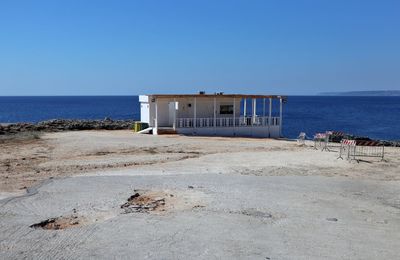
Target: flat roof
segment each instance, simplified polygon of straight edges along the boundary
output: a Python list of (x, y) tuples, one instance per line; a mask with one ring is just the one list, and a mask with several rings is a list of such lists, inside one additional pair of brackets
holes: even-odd
[(288, 96), (276, 95), (269, 95), (249, 94), (226, 94), (215, 93), (211, 94), (155, 94), (147, 95), (156, 98), (173, 98), (198, 97), (200, 98), (205, 97), (217, 97), (236, 98), (275, 98), (280, 99), (278, 98), (286, 99), (287, 97)]

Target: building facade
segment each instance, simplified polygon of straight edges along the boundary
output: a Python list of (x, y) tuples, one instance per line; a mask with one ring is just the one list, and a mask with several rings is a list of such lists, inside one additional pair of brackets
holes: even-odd
[[(139, 100), (141, 107), (141, 121), (148, 123), (154, 134), (158, 134), (161, 130), (170, 129), (179, 134), (213, 136), (211, 135), (222, 136), (265, 137), (277, 138), (282, 136), (282, 105), (286, 98), (282, 96), (226, 94), (221, 93), (209, 94), (202, 93), (198, 94), (164, 94), (140, 95)], [(273, 100), (279, 100), (279, 116), (272, 117), (272, 104)], [(262, 112), (257, 110), (257, 101), (262, 103)]]

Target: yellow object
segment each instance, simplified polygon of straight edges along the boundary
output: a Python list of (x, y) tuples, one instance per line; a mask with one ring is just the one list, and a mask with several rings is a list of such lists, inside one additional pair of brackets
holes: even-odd
[(148, 123), (137, 121), (135, 123), (134, 121), (134, 126), (133, 128), (134, 132), (138, 132), (147, 128), (148, 128)]

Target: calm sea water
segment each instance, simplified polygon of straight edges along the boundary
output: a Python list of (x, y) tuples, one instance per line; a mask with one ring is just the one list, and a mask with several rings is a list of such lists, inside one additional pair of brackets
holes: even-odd
[[(378, 139), (400, 140), (400, 97), (336, 97), (314, 96), (289, 96), (288, 101), (284, 106), (283, 132), (286, 137), (294, 138), (302, 131), (311, 136), (316, 132), (322, 132), (328, 130), (337, 130)], [(0, 123), (25, 122), (36, 122), (55, 118), (76, 119), (101, 119), (108, 117), (115, 119), (140, 119), (138, 96), (99, 96), (67, 97), (0, 97)], [(258, 113), (262, 114), (262, 103), (258, 102)], [(274, 103), (274, 110), (278, 111), (278, 103)]]

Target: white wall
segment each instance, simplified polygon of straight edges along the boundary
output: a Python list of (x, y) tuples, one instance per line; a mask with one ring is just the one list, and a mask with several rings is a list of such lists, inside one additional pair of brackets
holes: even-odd
[(165, 99), (159, 99), (155, 102), (157, 102), (157, 106), (158, 110), (157, 109), (158, 121), (158, 126), (160, 127), (164, 127), (171, 126), (173, 125), (169, 125), (169, 100)]
[(149, 105), (150, 105), (149, 117), (150, 119), (149, 126), (154, 127), (155, 125), (154, 126), (155, 120), (154, 122), (155, 116), (155, 103), (150, 101)]
[[(196, 118), (213, 118), (214, 114), (214, 97), (196, 97)], [(195, 106), (194, 98), (177, 98), (178, 105), (177, 118), (194, 118), (194, 104)], [(220, 105), (233, 105), (233, 98), (216, 97), (216, 117), (233, 117), (233, 115), (224, 114), (220, 114)], [(240, 117), (240, 99), (236, 99), (235, 103), (236, 103), (235, 111), (236, 117)]]
[(140, 121), (143, 122), (149, 123), (150, 117), (150, 107), (149, 103), (141, 103), (140, 106)]
[(149, 97), (146, 95), (141, 95), (139, 96), (140, 108), (140, 121), (143, 122), (149, 123), (150, 117), (150, 112)]
[[(214, 97), (197, 97), (196, 100), (197, 105), (196, 114), (197, 118), (213, 118), (214, 114)], [(176, 113), (176, 118), (194, 118), (194, 111), (195, 103), (194, 96), (190, 98), (175, 98), (175, 100), (178, 104), (178, 109)], [(169, 123), (169, 108), (168, 106), (169, 102), (174, 102), (174, 98), (157, 98), (158, 114), (158, 126), (171, 126)], [(216, 100), (216, 117), (233, 117), (233, 115), (225, 114), (220, 114), (220, 105), (233, 105), (233, 98), (217, 97)], [(155, 117), (155, 100), (150, 95), (148, 98), (149, 103), (148, 122), (150, 126), (154, 127)], [(235, 116), (238, 117), (240, 116), (240, 99), (236, 99)], [(143, 118), (146, 118), (145, 112), (144, 110)]]
[(279, 126), (274, 126), (269, 129), (267, 125), (266, 127), (233, 127), (199, 128), (178, 128), (177, 131), (178, 134), (190, 135), (209, 136), (237, 136), (248, 137), (269, 138), (267, 137), (275, 138), (279, 138)]

